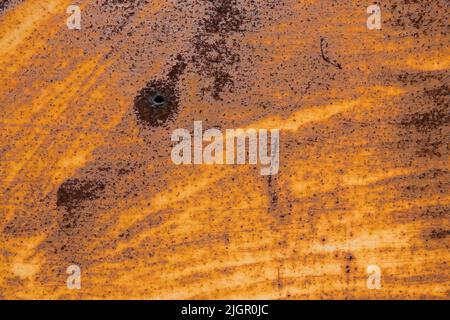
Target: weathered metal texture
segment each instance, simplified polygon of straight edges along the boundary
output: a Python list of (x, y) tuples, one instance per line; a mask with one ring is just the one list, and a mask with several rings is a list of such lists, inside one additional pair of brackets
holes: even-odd
[[(48, 298), (52, 299), (97, 298), (261, 298), (276, 299), (449, 298), (449, 46), (447, 1), (382, 1), (382, 30), (367, 30), (366, 1), (184, 0), (160, 1), (77, 1), (82, 9), (82, 30), (68, 30), (65, 23), (70, 0), (10, 1), (0, 4), (0, 150), (1, 154), (0, 253), (0, 298)], [(281, 128), (279, 173), (271, 177), (261, 176), (254, 165), (174, 165), (170, 158), (170, 133), (177, 128), (192, 128), (193, 120), (202, 120), (205, 128)], [(75, 263), (82, 269), (82, 289), (68, 291), (66, 268)], [(382, 270), (381, 289), (368, 290), (366, 266), (376, 264)], [(144, 108), (160, 93), (169, 105), (168, 109)]]

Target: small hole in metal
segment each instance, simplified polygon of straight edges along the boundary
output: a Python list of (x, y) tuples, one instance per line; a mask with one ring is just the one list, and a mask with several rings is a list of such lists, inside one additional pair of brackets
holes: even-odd
[(156, 106), (160, 106), (164, 104), (165, 104), (166, 100), (165, 100), (164, 96), (160, 95), (155, 95), (157, 96), (154, 96), (153, 100), (153, 104)]

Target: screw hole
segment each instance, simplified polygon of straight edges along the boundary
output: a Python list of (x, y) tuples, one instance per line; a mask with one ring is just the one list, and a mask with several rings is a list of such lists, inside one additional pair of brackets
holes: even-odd
[(165, 104), (166, 100), (165, 100), (164, 96), (160, 95), (156, 95), (155, 97), (154, 95), (153, 102), (154, 106), (160, 106), (164, 104)]

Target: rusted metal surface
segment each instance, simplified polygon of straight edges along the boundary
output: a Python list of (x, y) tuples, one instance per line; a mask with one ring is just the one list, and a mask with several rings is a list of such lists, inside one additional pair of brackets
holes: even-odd
[[(66, 9), (73, 2), (64, 0), (9, 1), (0, 3), (0, 120), (1, 186), (0, 221), (0, 297), (7, 299), (142, 298), (146, 299), (223, 298), (268, 299), (359, 298), (449, 298), (449, 49), (447, 1), (382, 1), (383, 22), (381, 30), (367, 30), (366, 1), (184, 0), (160, 1), (77, 1), (82, 10), (82, 30), (68, 30)], [(280, 170), (275, 176), (261, 176), (254, 165), (174, 165), (170, 159), (172, 130), (191, 127), (195, 120), (202, 120), (204, 128), (280, 128)], [(78, 291), (66, 288), (66, 268), (73, 264), (81, 266), (82, 286)], [(377, 265), (381, 270), (381, 289), (369, 290), (366, 285), (368, 265)], [(161, 94), (165, 108), (157, 108)]]

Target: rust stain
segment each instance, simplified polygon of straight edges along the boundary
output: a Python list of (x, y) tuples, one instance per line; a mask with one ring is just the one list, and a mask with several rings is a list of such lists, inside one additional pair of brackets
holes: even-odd
[[(7, 299), (174, 299), (280, 299), (449, 298), (449, 177), (450, 108), (447, 0), (423, 1), (388, 0), (382, 2), (382, 30), (366, 29), (366, 5), (359, 1), (275, 0), (77, 1), (82, 9), (82, 30), (67, 30), (65, 10), (72, 1), (7, 0), (0, 4), (0, 297)], [(202, 120), (205, 128), (280, 128), (280, 169), (278, 175), (263, 177), (253, 165), (175, 165), (171, 160), (171, 133), (178, 128), (191, 128), (194, 120)], [(81, 290), (68, 290), (66, 268), (72, 264), (80, 266), (82, 274)], [(381, 289), (369, 290), (366, 285), (368, 265), (377, 265), (381, 270)]]

